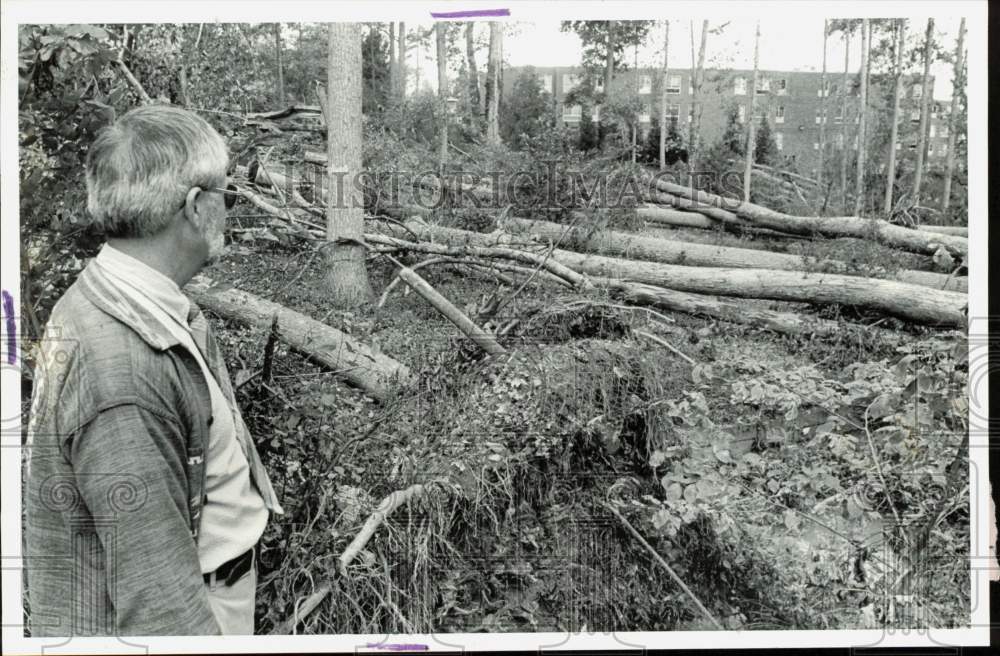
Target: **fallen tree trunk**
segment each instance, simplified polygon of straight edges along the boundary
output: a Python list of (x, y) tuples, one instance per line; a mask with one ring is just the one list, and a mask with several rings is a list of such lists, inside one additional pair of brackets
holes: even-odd
[[(837, 260), (818, 260), (801, 256), (761, 250), (719, 246), (662, 239), (608, 230), (594, 232), (582, 227), (567, 226), (549, 222), (518, 219), (508, 219), (505, 225), (571, 249), (635, 259), (692, 266), (748, 268), (807, 271), (823, 271), (851, 275), (847, 263)], [(963, 292), (967, 291), (966, 279), (932, 272), (901, 270), (891, 275), (892, 279), (933, 288)]]
[(655, 205), (649, 204), (636, 207), (637, 216), (648, 222), (668, 226), (696, 228), (710, 230), (721, 229), (736, 235), (753, 235), (757, 236), (799, 240), (808, 240), (809, 237), (784, 233), (763, 228), (757, 228), (747, 223), (739, 223), (720, 221), (697, 212), (671, 209)]
[[(879, 311), (910, 321), (952, 327), (964, 326), (964, 311), (967, 305), (967, 296), (953, 292), (936, 290), (900, 282), (822, 273), (809, 273), (768, 269), (739, 269), (694, 267), (619, 259), (555, 249), (552, 258), (577, 272), (591, 276), (615, 278), (694, 293), (822, 304), (837, 304)], [(405, 226), (425, 239), (434, 239), (447, 244), (488, 246), (497, 244), (498, 236), (471, 232), (410, 221)]]
[(919, 224), (917, 227), (918, 230), (935, 233), (968, 237), (968, 228), (964, 226), (949, 226), (925, 224)]
[(185, 289), (196, 303), (224, 318), (269, 331), (273, 319), (277, 316), (277, 332), (280, 339), (290, 346), (336, 372), (345, 380), (362, 389), (378, 400), (386, 400), (395, 386), (409, 384), (412, 380), (411, 373), (405, 365), (384, 354), (373, 352), (369, 347), (336, 329), (281, 305), (237, 289), (216, 289), (211, 280), (197, 275)]
[(968, 252), (968, 239), (959, 236), (938, 234), (901, 227), (880, 219), (847, 216), (841, 217), (819, 217), (793, 216), (774, 211), (760, 205), (728, 199), (663, 180), (653, 178), (653, 185), (661, 192), (690, 201), (691, 205), (684, 209), (691, 209), (721, 220), (728, 220), (734, 216), (750, 221), (755, 225), (793, 233), (810, 235), (817, 234), (827, 237), (849, 237), (874, 239), (886, 245), (921, 254), (932, 255), (942, 246), (952, 254), (965, 258)]

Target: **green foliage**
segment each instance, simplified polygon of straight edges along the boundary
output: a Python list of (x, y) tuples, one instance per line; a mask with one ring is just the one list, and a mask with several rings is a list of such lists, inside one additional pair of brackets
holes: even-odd
[[(646, 134), (646, 138), (639, 153), (638, 159), (645, 163), (659, 165), (659, 148), (660, 132), (659, 117), (652, 117), (650, 128)], [(685, 149), (687, 144), (677, 129), (676, 123), (672, 122), (668, 125), (665, 143), (665, 149), (668, 153)]]
[(616, 71), (628, 67), (624, 56), (626, 48), (643, 44), (653, 24), (653, 21), (564, 21), (561, 25), (562, 32), (575, 32), (580, 38), (583, 46), (582, 61), (583, 66), (591, 71), (601, 70), (605, 67), (607, 55), (607, 43), (609, 32), (612, 42), (612, 54)]
[(762, 117), (760, 125), (755, 134), (755, 140), (754, 161), (759, 164), (772, 165), (778, 154), (778, 151), (769, 122), (766, 117)]
[(599, 126), (594, 122), (590, 104), (583, 104), (581, 119), (579, 126), (578, 147), (581, 151), (588, 152), (600, 147), (599, 130)]
[(550, 94), (543, 89), (532, 67), (527, 67), (515, 81), (510, 94), (503, 98), (500, 114), (500, 126), (501, 136), (504, 141), (516, 148), (521, 148), (530, 140), (537, 137), (552, 127), (554, 108)]

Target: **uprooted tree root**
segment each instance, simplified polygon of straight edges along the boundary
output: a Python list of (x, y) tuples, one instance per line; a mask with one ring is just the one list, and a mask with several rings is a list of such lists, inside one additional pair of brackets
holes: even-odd
[[(426, 482), (427, 492), (396, 509), (342, 576), (337, 574), (337, 545), (356, 533), (376, 504), (373, 498), (357, 488), (341, 489), (332, 503), (341, 513), (324, 531), (342, 539), (327, 541), (327, 551), (268, 581), (285, 588), (278, 598), (304, 600), (321, 585), (330, 585), (330, 597), (298, 626), (307, 633), (350, 633), (532, 630), (663, 630), (700, 626), (698, 612), (659, 566), (601, 506), (610, 500), (622, 503), (622, 495), (662, 495), (662, 488), (647, 464), (651, 451), (677, 443), (673, 420), (655, 402), (680, 396), (690, 371), (688, 364), (667, 350), (651, 350), (647, 341), (595, 339), (561, 342), (544, 320), (533, 326), (537, 340), (524, 337), (509, 354), (456, 374), (431, 401), (419, 394), (398, 402), (385, 431), (397, 439), (384, 493)], [(724, 617), (747, 605), (744, 616), (787, 627), (793, 620), (760, 596), (774, 570), (750, 545), (725, 540), (702, 515), (679, 531), (676, 542), (683, 547), (675, 563), (701, 601)], [(578, 314), (588, 333), (605, 334), (604, 324), (615, 326), (614, 337), (627, 324), (609, 310), (589, 308)], [(267, 614), (273, 626), (298, 612), (291, 604)], [(711, 554), (740, 552), (727, 560), (741, 565), (724, 569)]]

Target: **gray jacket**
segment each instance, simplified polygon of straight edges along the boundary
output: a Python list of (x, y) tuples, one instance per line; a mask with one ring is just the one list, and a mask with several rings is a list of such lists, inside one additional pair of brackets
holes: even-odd
[[(210, 608), (198, 561), (197, 539), (205, 485), (205, 459), (212, 416), (208, 384), (195, 357), (137, 305), (118, 292), (91, 263), (55, 306), (39, 354), (29, 426), (29, 453), (25, 480), (26, 582), (32, 636), (219, 634), (219, 627)], [(282, 512), (252, 441), (249, 436), (251, 474), (268, 507), (275, 512)], [(240, 420), (236, 429), (247, 430)], [(231, 386), (223, 385), (231, 398)]]

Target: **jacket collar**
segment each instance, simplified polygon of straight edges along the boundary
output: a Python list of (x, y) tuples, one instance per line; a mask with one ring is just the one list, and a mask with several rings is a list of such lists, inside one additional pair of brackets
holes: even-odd
[(82, 289), (88, 298), (101, 310), (127, 326), (135, 332), (153, 348), (162, 351), (172, 348), (180, 343), (171, 330), (156, 316), (121, 292), (107, 277), (98, 263), (92, 259), (85, 268), (79, 278)]

